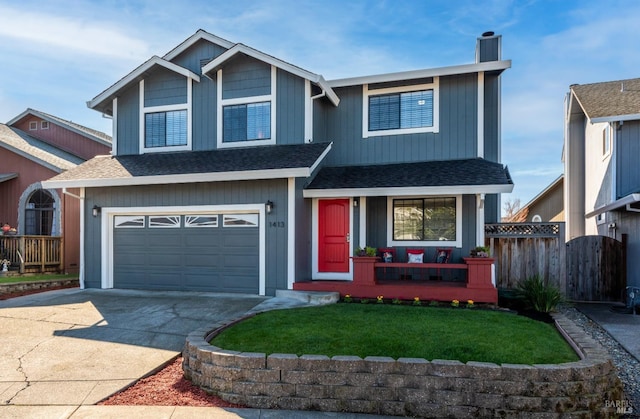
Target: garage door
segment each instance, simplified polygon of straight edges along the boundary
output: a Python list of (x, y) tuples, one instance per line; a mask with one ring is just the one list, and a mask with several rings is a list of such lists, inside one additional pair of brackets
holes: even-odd
[(178, 215), (114, 215), (113, 248), (113, 281), (116, 288), (248, 293), (259, 294), (259, 214), (182, 214)]

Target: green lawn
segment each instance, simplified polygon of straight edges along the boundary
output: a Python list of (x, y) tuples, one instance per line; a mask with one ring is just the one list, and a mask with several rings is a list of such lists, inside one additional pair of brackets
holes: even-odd
[(325, 306), (269, 311), (247, 319), (231, 327), (215, 337), (211, 344), (225, 349), (249, 352), (305, 354), (375, 356), (388, 356), (396, 359), (401, 357), (485, 362), (526, 364), (571, 362), (580, 359), (552, 325), (504, 312), (474, 309), (421, 307), (385, 304), (347, 304), (341, 303)]
[(0, 275), (0, 284), (12, 283), (27, 282), (39, 281), (50, 280), (71, 279), (78, 278), (78, 274), (41, 274), (37, 275), (12, 276), (2, 277)]

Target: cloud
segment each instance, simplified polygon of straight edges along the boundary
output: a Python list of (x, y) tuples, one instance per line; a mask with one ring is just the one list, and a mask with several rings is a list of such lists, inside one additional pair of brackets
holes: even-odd
[(31, 48), (35, 45), (56, 53), (63, 51), (78, 52), (85, 55), (100, 56), (113, 59), (134, 60), (139, 60), (150, 55), (148, 45), (143, 41), (127, 36), (123, 30), (113, 25), (106, 25), (89, 18), (80, 19), (41, 12), (24, 11), (5, 6), (0, 6), (0, 38), (9, 38), (14, 41), (25, 43)]

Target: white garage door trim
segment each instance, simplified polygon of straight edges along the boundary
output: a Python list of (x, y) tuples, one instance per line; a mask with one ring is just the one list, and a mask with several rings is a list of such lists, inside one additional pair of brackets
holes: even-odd
[(265, 244), (265, 203), (258, 204), (219, 205), (207, 206), (172, 206), (150, 207), (102, 207), (101, 212), (101, 254), (102, 258), (101, 277), (101, 288), (113, 288), (114, 283), (113, 272), (114, 261), (113, 252), (114, 216), (119, 215), (168, 215), (175, 214), (186, 215), (214, 213), (218, 214), (259, 213), (259, 295), (266, 295), (266, 267)]

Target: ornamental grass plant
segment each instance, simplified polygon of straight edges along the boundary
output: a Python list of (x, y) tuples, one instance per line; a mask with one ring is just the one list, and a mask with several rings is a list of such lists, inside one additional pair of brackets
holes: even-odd
[(325, 306), (269, 311), (244, 320), (223, 331), (212, 340), (212, 344), (224, 349), (248, 352), (304, 354), (373, 356), (457, 360), (464, 362), (471, 361), (524, 364), (547, 364), (577, 361), (578, 357), (554, 326), (510, 313), (490, 310), (472, 310), (387, 304), (335, 304)]

